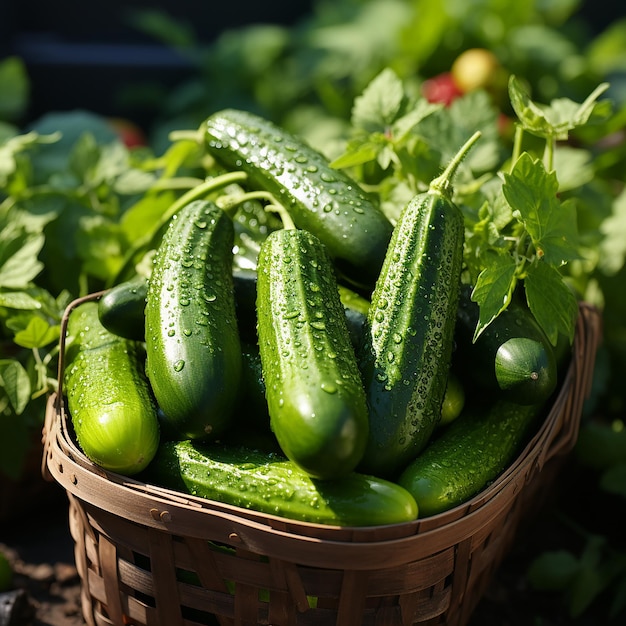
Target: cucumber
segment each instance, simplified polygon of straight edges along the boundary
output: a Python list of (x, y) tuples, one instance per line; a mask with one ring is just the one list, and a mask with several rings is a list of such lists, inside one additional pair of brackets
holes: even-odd
[(67, 326), (68, 340), (63, 381), (68, 409), (79, 445), (87, 457), (102, 468), (125, 475), (133, 475), (144, 469), (154, 456), (160, 441), (160, 433), (156, 407), (145, 373), (145, 353), (142, 344), (112, 334), (100, 324), (97, 301), (89, 301), (81, 304), (70, 312)]
[(363, 341), (366, 330), (366, 325), (370, 304), (369, 300), (355, 291), (343, 285), (338, 285), (340, 299), (344, 307), (348, 329), (353, 346), (355, 350), (359, 349)]
[(317, 236), (326, 246), (329, 254), (334, 260), (338, 272), (357, 285), (370, 289), (378, 276), (392, 231), (392, 224), (359, 185), (342, 171), (331, 168), (327, 158), (300, 139), (267, 120), (252, 113), (233, 109), (226, 109), (213, 114), (203, 124), (208, 151), (225, 166), (244, 170), (254, 185), (273, 194), (288, 211), (297, 227), (308, 231)]
[[(141, 275), (110, 288), (99, 301), (99, 314), (101, 323), (113, 333), (123, 337), (143, 341), (145, 337), (145, 309), (148, 286), (148, 279), (142, 276)], [(256, 342), (256, 291), (257, 273), (255, 268), (234, 266), (232, 271), (236, 311), (241, 340), (250, 343)], [(344, 306), (349, 333), (355, 348), (359, 345), (363, 337), (369, 302), (366, 298), (344, 285), (338, 285), (341, 302)]]
[(215, 437), (229, 425), (238, 392), (241, 374), (241, 346), (236, 317), (232, 271), (233, 224), (227, 215), (212, 202), (198, 200), (186, 205), (172, 219), (155, 254), (153, 270), (149, 282), (145, 313), (147, 358), (147, 374), (162, 412), (167, 431), (180, 438)]
[(243, 447), (213, 443), (183, 441), (164, 443), (144, 475), (146, 480), (164, 487), (228, 504), (291, 519), (314, 523), (347, 526), (370, 526), (409, 522), (417, 518), (417, 508), (414, 500), (405, 489), (388, 481), (355, 473), (330, 481), (322, 481), (312, 478), (281, 454), (260, 452)]
[(362, 457), (367, 437), (368, 423), (365, 396), (332, 265), (323, 245), (317, 237), (301, 229), (287, 228), (272, 232), (262, 244), (258, 261), (257, 294), (257, 329), (271, 427), (283, 451), (290, 460), (316, 478), (334, 478), (351, 472)]
[(479, 317), (479, 307), (471, 298), (472, 287), (463, 284), (457, 315), (457, 323), (455, 331), (457, 350), (454, 357), (458, 370), (470, 387), (495, 393), (513, 402), (524, 404), (534, 404), (546, 401), (553, 394), (558, 382), (558, 366), (554, 348), (524, 302), (514, 296), (507, 308), (490, 323), (474, 342), (473, 337)]
[(98, 302), (98, 313), (101, 324), (111, 332), (121, 337), (138, 341), (145, 341), (145, 306), (148, 287), (148, 281), (146, 277), (138, 275), (133, 278), (116, 285), (106, 291)]
[(359, 358), (369, 409), (369, 439), (359, 470), (385, 477), (393, 476), (414, 458), (426, 445), (439, 421), (450, 366), (463, 258), (464, 219), (460, 210), (452, 201), (451, 180), (461, 160), (478, 136), (478, 132), (466, 143), (441, 176), (432, 182), (428, 191), (417, 195), (406, 205), (397, 222), (381, 272), (372, 295), (368, 316), (366, 337)]
[(400, 475), (398, 483), (409, 491), (417, 501), (421, 517), (427, 517), (450, 509), (466, 501), (482, 490), (510, 465), (529, 435), (541, 412), (540, 405), (520, 405), (499, 398), (488, 406), (473, 406), (466, 410), (437, 437), (426, 448)]
[(242, 347), (242, 365), (241, 388), (239, 400), (239, 413), (244, 424), (250, 425), (256, 430), (263, 430), (270, 431), (270, 419), (266, 399), (266, 390), (259, 347), (257, 343), (243, 342)]
[(441, 417), (438, 425), (442, 427), (457, 419), (463, 410), (465, 403), (465, 391), (462, 383), (459, 377), (454, 371), (450, 371), (446, 385), (446, 388), (441, 409)]

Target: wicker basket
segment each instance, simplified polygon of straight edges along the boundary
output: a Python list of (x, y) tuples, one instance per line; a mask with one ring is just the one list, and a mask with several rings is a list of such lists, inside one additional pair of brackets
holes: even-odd
[(321, 625), (326, 626), (465, 625), (510, 546), (521, 521), (538, 509), (566, 453), (575, 444), (584, 400), (589, 393), (595, 356), (601, 333), (601, 317), (592, 306), (581, 304), (572, 358), (562, 385), (540, 429), (511, 466), (485, 490), (465, 504), (444, 513), (410, 523), (368, 528), (344, 528), (302, 523), (188, 496), (104, 471), (89, 461), (77, 447), (60, 393), (49, 398), (44, 437), (43, 472), (62, 486), (68, 494), (70, 530), (75, 544), (75, 559), (82, 583), (83, 617), (90, 626), (133, 624), (171, 626), (203, 624), (238, 625)]

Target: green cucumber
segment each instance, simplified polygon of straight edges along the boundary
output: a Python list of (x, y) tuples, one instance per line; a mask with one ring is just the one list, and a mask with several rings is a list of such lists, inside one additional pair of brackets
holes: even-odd
[(111, 332), (121, 337), (143, 342), (145, 338), (145, 306), (148, 287), (148, 280), (143, 276), (139, 275), (116, 285), (106, 291), (98, 302), (98, 313), (101, 324)]
[(266, 388), (266, 395), (272, 430), (287, 457), (315, 478), (334, 478), (352, 471), (360, 460), (366, 443), (368, 426), (365, 396), (331, 261), (319, 239), (305, 230), (287, 228), (272, 232), (263, 243), (259, 252), (257, 286), (257, 311), (259, 346)]
[(465, 502), (482, 490), (508, 467), (529, 435), (541, 412), (539, 405), (521, 405), (499, 399), (488, 406), (474, 406), (464, 412), (452, 423), (444, 429), (400, 475), (398, 483), (409, 491), (416, 500), (422, 518), (443, 512)]
[(479, 307), (471, 298), (472, 287), (463, 285), (457, 314), (455, 363), (460, 374), (472, 387), (497, 393), (508, 400), (522, 404), (534, 404), (546, 401), (554, 391), (558, 382), (558, 367), (554, 348), (525, 303), (514, 296), (507, 308), (492, 321), (474, 341), (474, 335), (479, 317)]
[(340, 170), (333, 169), (325, 156), (313, 149), (302, 140), (267, 120), (252, 113), (227, 108), (213, 114), (203, 124), (208, 151), (225, 166), (242, 170), (247, 173), (251, 182), (259, 188), (269, 192), (286, 208), (297, 227), (308, 231), (317, 236), (325, 245), (339, 272), (357, 284), (369, 288), (373, 285), (378, 275), (392, 231), (392, 224), (357, 183)]
[(145, 372), (145, 353), (142, 344), (113, 334), (100, 324), (97, 301), (86, 301), (70, 312), (67, 325), (68, 340), (63, 380), (68, 409), (79, 445), (88, 458), (105, 469), (126, 475), (135, 474), (144, 469), (154, 456), (160, 441), (160, 433), (156, 407)]
[(367, 316), (369, 311), (370, 303), (364, 296), (343, 285), (338, 285), (340, 299), (344, 307), (347, 325), (353, 346), (355, 350), (359, 349), (363, 340), (366, 330)]
[(465, 391), (462, 383), (459, 377), (454, 371), (450, 371), (446, 385), (446, 389), (441, 409), (441, 417), (439, 423), (440, 427), (446, 426), (459, 417), (465, 405)]
[(433, 181), (428, 191), (417, 195), (408, 203), (398, 219), (380, 275), (372, 295), (368, 316), (366, 337), (359, 359), (368, 401), (370, 432), (367, 447), (359, 470), (381, 476), (392, 476), (410, 462), (426, 445), (440, 419), (453, 348), (455, 323), (463, 259), (464, 219), (460, 210), (452, 201), (451, 180), (461, 160), (478, 136), (478, 132), (466, 143), (441, 176)]
[(355, 473), (330, 481), (322, 481), (312, 478), (281, 454), (261, 452), (237, 446), (184, 441), (164, 443), (144, 475), (146, 480), (164, 487), (227, 504), (296, 520), (314, 523), (347, 526), (370, 526), (409, 522), (417, 518), (417, 509), (414, 499), (401, 487), (388, 481)]
[(241, 348), (235, 308), (232, 270), (233, 224), (229, 217), (212, 202), (198, 200), (184, 206), (173, 218), (155, 254), (153, 270), (149, 282), (145, 313), (147, 358), (147, 373), (168, 430), (180, 438), (215, 437), (228, 426), (237, 397), (241, 373)]

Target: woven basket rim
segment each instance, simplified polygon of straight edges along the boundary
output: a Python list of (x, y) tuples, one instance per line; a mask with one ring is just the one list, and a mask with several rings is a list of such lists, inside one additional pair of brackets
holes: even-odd
[[(349, 556), (358, 553), (359, 546), (367, 544), (378, 565), (383, 554), (370, 548), (388, 546), (390, 551), (384, 558), (406, 563), (420, 554), (425, 556), (438, 546), (442, 549), (470, 536), (497, 514), (499, 502), (514, 495), (522, 485), (551, 458), (570, 449), (577, 434), (578, 419), (570, 420), (568, 433), (562, 434), (565, 413), (572, 412), (580, 416), (581, 407), (590, 390), (593, 364), (601, 333), (601, 316), (596, 307), (583, 302), (579, 306), (579, 315), (571, 359), (560, 388), (540, 428), (509, 467), (485, 489), (465, 503), (438, 515), (399, 524), (352, 528), (317, 524), (279, 517), (205, 499), (148, 484), (104, 470), (90, 461), (81, 451), (72, 437), (62, 395), (50, 394), (43, 433), (44, 451), (42, 470), (47, 479), (57, 481), (70, 493), (101, 509), (110, 510), (113, 499), (119, 503), (120, 511), (129, 510), (138, 523), (184, 535), (189, 533), (203, 536), (209, 518), (215, 523), (219, 537), (228, 529), (228, 538), (237, 537), (249, 549), (264, 550), (265, 533), (284, 542), (283, 558), (290, 561), (290, 540), (306, 551), (314, 562), (327, 563), (334, 548)], [(324, 545), (331, 551), (316, 558), (315, 552)], [(355, 569), (367, 566), (366, 559), (355, 564)]]

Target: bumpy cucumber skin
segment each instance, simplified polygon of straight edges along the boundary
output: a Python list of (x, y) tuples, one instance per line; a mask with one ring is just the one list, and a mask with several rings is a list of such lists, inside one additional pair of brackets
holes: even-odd
[(229, 425), (239, 387), (241, 372), (241, 348), (235, 309), (232, 269), (233, 224), (226, 214), (213, 203), (205, 201), (195, 201), (184, 207), (172, 220), (155, 255), (153, 270), (150, 278), (145, 312), (146, 324), (147, 373), (166, 425), (165, 430), (173, 436), (192, 439), (216, 436)]
[(142, 342), (145, 338), (145, 308), (148, 285), (148, 278), (141, 276), (137, 276), (133, 278), (118, 284), (109, 289), (98, 301), (98, 313), (101, 324), (111, 332), (121, 337)]
[(238, 446), (183, 441), (179, 442), (165, 442), (145, 474), (146, 480), (186, 493), (224, 503), (286, 518), (313, 523), (344, 526), (372, 526), (409, 522), (416, 519), (418, 513), (415, 501), (406, 490), (393, 483), (377, 478), (354, 473), (332, 481), (321, 481), (312, 478), (281, 454), (262, 452)]
[(418, 195), (407, 204), (396, 225), (385, 261), (371, 299), (366, 337), (359, 361), (368, 402), (370, 429), (368, 445), (358, 470), (386, 477), (393, 476), (411, 461), (426, 445), (439, 421), (453, 349), (455, 317), (459, 294), (464, 232), (463, 216), (457, 206), (437, 192), (430, 191)]
[(555, 351), (544, 332), (535, 320), (526, 305), (514, 298), (509, 305), (481, 334), (474, 343), (473, 336), (479, 317), (479, 306), (471, 300), (471, 287), (463, 284), (458, 308), (455, 332), (457, 349), (454, 357), (457, 370), (470, 387), (489, 390), (512, 402), (534, 404), (546, 401), (554, 391), (558, 382), (558, 365)]
[(246, 171), (253, 184), (270, 192), (286, 207), (297, 227), (313, 233), (325, 244), (339, 271), (356, 284), (369, 288), (373, 285), (378, 275), (392, 231), (391, 223), (359, 186), (342, 171), (331, 168), (326, 157), (283, 129), (252, 113), (231, 109), (215, 112), (204, 124), (207, 149), (226, 166)]
[(272, 232), (261, 246), (258, 265), (257, 310), (259, 346), (266, 388), (266, 395), (272, 430), (288, 458), (315, 478), (335, 478), (353, 470), (363, 454), (368, 432), (367, 410), (364, 391), (330, 259), (318, 238), (304, 230), (286, 229)]
[(79, 445), (88, 458), (105, 469), (125, 475), (133, 475), (143, 470), (152, 459), (159, 445), (160, 435), (156, 406), (145, 373), (145, 354), (141, 343), (125, 339), (111, 333), (100, 324), (96, 301), (88, 301), (71, 311), (68, 321), (68, 343), (64, 375), (64, 386), (69, 412)]
[(522, 405), (499, 399), (488, 406), (476, 407), (465, 411), (447, 427), (426, 448), (400, 475), (398, 483), (409, 491), (417, 501), (421, 517), (428, 517), (445, 511), (465, 502), (483, 489), (511, 464), (541, 413), (540, 405)]

